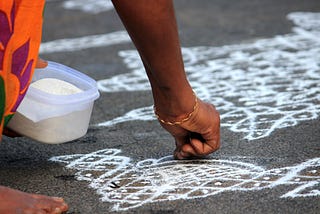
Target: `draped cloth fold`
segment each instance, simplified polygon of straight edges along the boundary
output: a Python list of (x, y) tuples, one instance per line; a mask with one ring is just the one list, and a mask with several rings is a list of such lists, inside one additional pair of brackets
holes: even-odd
[(41, 40), (42, 26), (42, 17), (45, 0), (0, 0), (0, 140), (3, 129), (15, 112), (22, 100), (27, 90), (30, 83), (38, 55), (39, 48)]

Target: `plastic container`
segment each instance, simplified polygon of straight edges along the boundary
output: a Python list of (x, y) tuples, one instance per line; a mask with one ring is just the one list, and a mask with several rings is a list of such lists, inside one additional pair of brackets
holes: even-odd
[(48, 67), (41, 69), (35, 69), (35, 70), (32, 82), (45, 78), (53, 78), (65, 81), (72, 84), (82, 90), (82, 92), (69, 95), (56, 95), (48, 93), (30, 86), (23, 100), (19, 106), (15, 114), (8, 124), (8, 127), (22, 135), (43, 143), (55, 144), (62, 143), (74, 140), (83, 136), (86, 134), (89, 124), (94, 102), (99, 97), (99, 93), (96, 85), (96, 81), (84, 74), (64, 65), (53, 62), (48, 62)]

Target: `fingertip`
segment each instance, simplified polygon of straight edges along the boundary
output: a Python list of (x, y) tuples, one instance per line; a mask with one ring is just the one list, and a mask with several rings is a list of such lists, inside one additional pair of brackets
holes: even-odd
[(36, 68), (43, 68), (47, 67), (48, 63), (47, 61), (40, 58), (38, 58), (36, 64)]
[(179, 153), (181, 152), (179, 152), (175, 154), (174, 158), (177, 160), (181, 160), (186, 159)]
[(187, 159), (193, 156), (194, 153), (195, 155), (195, 153), (190, 145), (186, 144), (178, 150), (177, 149), (174, 153), (174, 158), (178, 160), (182, 160)]
[(194, 149), (191, 144), (186, 144), (181, 148), (181, 152), (180, 152), (182, 155), (183, 156), (186, 158), (193, 156), (196, 156), (197, 154), (195, 150)]
[(174, 151), (174, 155), (173, 153), (174, 159), (179, 160), (181, 159), (180, 152), (181, 151), (176, 151), (178, 150)]

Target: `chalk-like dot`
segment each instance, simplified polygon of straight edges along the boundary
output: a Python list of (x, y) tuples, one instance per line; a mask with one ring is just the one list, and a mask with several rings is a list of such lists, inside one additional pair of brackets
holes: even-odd
[(310, 193), (315, 195), (319, 195), (320, 193), (320, 191), (315, 189), (316, 190), (311, 190)]
[(100, 183), (103, 183), (105, 181), (102, 179), (98, 179), (96, 180)]
[(245, 105), (248, 106), (256, 105), (258, 103), (256, 102), (252, 102), (254, 101), (250, 102), (245, 102)]
[(168, 197), (168, 200), (174, 200), (178, 197), (172, 195)]
[(134, 200), (138, 200), (141, 199), (137, 196), (134, 196), (130, 198)]
[(309, 116), (307, 115), (299, 115), (298, 118), (307, 118)]
[(210, 191), (207, 190), (202, 190), (203, 193), (206, 194)]
[(117, 195), (113, 195), (112, 198), (119, 199), (117, 198), (121, 198), (121, 195), (119, 194), (115, 194)]

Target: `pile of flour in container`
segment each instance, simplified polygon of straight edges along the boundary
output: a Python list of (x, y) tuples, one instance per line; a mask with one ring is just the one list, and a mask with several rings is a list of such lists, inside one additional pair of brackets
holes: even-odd
[(35, 69), (33, 77), (33, 81), (30, 85), (28, 90), (17, 111), (9, 122), (8, 127), (20, 134), (40, 142), (54, 144), (68, 142), (80, 138), (86, 134), (89, 124), (94, 103), (95, 100), (100, 96), (96, 85), (96, 81), (83, 73), (61, 64), (49, 61), (48, 66), (42, 69)]
[(72, 84), (69, 83), (65, 81), (53, 78), (43, 78), (45, 79), (41, 79), (30, 84), (30, 86), (50, 94), (59, 95), (69, 95), (77, 93), (82, 92), (82, 90)]

